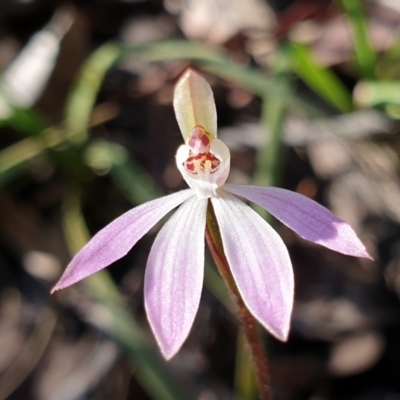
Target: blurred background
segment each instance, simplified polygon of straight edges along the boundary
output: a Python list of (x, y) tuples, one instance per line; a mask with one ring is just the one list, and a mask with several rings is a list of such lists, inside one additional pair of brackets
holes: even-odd
[(246, 350), (227, 293), (210, 259), (207, 260), (203, 298), (191, 334), (179, 354), (168, 364), (160, 357), (143, 310), (143, 277), (148, 253), (160, 224), (144, 237), (127, 256), (102, 272), (52, 296), (48, 293), (73, 255), (101, 228), (131, 207), (185, 187), (173, 157), (182, 140), (171, 106), (174, 83), (189, 65), (199, 71), (211, 83), (216, 100), (220, 138), (230, 147), (232, 155), (230, 182), (276, 185), (293, 190), (319, 201), (352, 225), (376, 261), (350, 258), (306, 242), (264, 213), (289, 247), (296, 277), (296, 299), (289, 342), (281, 343), (264, 333), (275, 400), (400, 400), (400, 188), (399, 183), (400, 121), (400, 3), (396, 0), (78, 0), (0, 0), (0, 400), (98, 400), (107, 399), (202, 400), (257, 399), (257, 394)]

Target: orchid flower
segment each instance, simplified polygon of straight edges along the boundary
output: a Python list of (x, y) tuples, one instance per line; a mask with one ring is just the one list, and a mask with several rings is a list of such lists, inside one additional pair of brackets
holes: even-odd
[(190, 188), (149, 202), (132, 209), (115, 220), (95, 235), (75, 256), (54, 288), (53, 292), (71, 285), (91, 275), (124, 256), (152, 227), (174, 208), (181, 206), (159, 232), (151, 249), (146, 268), (144, 287), (145, 307), (150, 324), (162, 353), (167, 360), (173, 357), (187, 338), (199, 306), (203, 282), (205, 243), (206, 212), (210, 200), (221, 234), (224, 251), (234, 279), (245, 304), (252, 314), (271, 334), (282, 340), (287, 340), (293, 303), (294, 283), (291, 261), (285, 244), (271, 226), (246, 204), (240, 198), (246, 199), (264, 208), (275, 217), (305, 239), (347, 255), (370, 258), (365, 248), (350, 226), (319, 204), (297, 193), (278, 188), (247, 185), (225, 184), (230, 168), (230, 153), (226, 145), (217, 138), (217, 116), (212, 91), (206, 80), (191, 70), (187, 70), (176, 86), (174, 98), (174, 107), (177, 119), (185, 144), (179, 147), (176, 156), (177, 167)]

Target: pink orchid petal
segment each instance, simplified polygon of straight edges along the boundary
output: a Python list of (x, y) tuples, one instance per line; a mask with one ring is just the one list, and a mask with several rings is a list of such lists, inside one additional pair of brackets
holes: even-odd
[(148, 319), (162, 353), (166, 359), (172, 358), (180, 348), (190, 332), (199, 305), (203, 283), (204, 263), (204, 251), (205, 243), (204, 239), (207, 199), (192, 198), (183, 204), (160, 231), (155, 240), (148, 259), (145, 275), (145, 284), (144, 291), (145, 303)]
[(97, 272), (127, 254), (130, 249), (135, 245), (137, 241), (145, 235), (163, 216), (186, 200), (194, 195), (194, 191), (191, 188), (183, 191), (159, 198), (132, 209), (116, 219), (96, 234), (75, 256), (57, 283), (52, 289), (52, 293), (57, 290), (65, 288)]
[(259, 215), (235, 196), (225, 192), (221, 191), (220, 196), (211, 199), (220, 230), (226, 256), (236, 283), (244, 301), (249, 310), (260, 322), (263, 326), (279, 339), (286, 340), (288, 335), (293, 302), (294, 288), (294, 280), (291, 262), (285, 245), (280, 237), (267, 222), (262, 219)]
[(347, 255), (372, 259), (359, 239), (349, 224), (335, 216), (327, 209), (316, 202), (298, 193), (279, 188), (247, 185), (239, 185), (227, 184), (223, 188), (232, 193), (245, 198), (259, 205), (264, 208), (275, 217), (294, 231), (303, 238), (324, 246), (328, 248)]

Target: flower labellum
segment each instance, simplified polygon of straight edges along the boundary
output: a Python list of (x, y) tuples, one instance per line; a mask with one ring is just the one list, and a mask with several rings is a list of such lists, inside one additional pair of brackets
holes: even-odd
[(230, 168), (230, 152), (224, 143), (217, 138), (217, 123), (215, 104), (210, 86), (201, 76), (190, 69), (182, 76), (175, 89), (174, 107), (178, 123), (185, 143), (179, 147), (176, 156), (177, 167), (190, 188), (146, 203), (131, 210), (119, 217), (99, 232), (77, 253), (52, 291), (65, 288), (102, 269), (125, 255), (140, 238), (171, 210), (180, 206), (175, 213), (159, 232), (151, 249), (146, 268), (144, 293), (147, 316), (161, 351), (166, 359), (173, 357), (179, 350), (189, 333), (199, 306), (203, 282), (207, 201), (211, 201), (218, 224), (226, 257), (236, 284), (246, 306), (254, 316), (271, 334), (282, 340), (287, 340), (293, 303), (294, 281), (291, 263), (287, 249), (280, 237), (269, 224), (239, 198), (244, 198), (261, 206), (303, 238), (350, 256), (371, 258), (351, 227), (318, 203), (299, 194), (279, 188), (245, 185), (225, 184)]

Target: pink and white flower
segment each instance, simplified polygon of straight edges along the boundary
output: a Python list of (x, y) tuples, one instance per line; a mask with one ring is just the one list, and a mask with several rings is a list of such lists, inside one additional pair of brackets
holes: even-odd
[(230, 154), (226, 145), (217, 138), (217, 117), (212, 91), (207, 82), (191, 70), (187, 70), (175, 88), (174, 106), (176, 115), (185, 143), (178, 149), (176, 157), (177, 166), (190, 188), (146, 203), (131, 210), (119, 217), (95, 235), (75, 256), (54, 288), (53, 292), (71, 285), (91, 275), (124, 256), (153, 226), (169, 212), (180, 205), (176, 212), (159, 232), (151, 249), (146, 268), (144, 293), (147, 316), (164, 358), (169, 359), (175, 355), (187, 337), (198, 309), (203, 283), (206, 213), (210, 200), (219, 226), (225, 254), (239, 290), (248, 309), (266, 329), (279, 339), (287, 340), (293, 303), (294, 283), (291, 261), (285, 245), (280, 237), (269, 224), (239, 198), (244, 198), (261, 206), (303, 238), (347, 255), (371, 258), (350, 226), (319, 204), (297, 193), (278, 188), (247, 185), (225, 184), (230, 169)]

